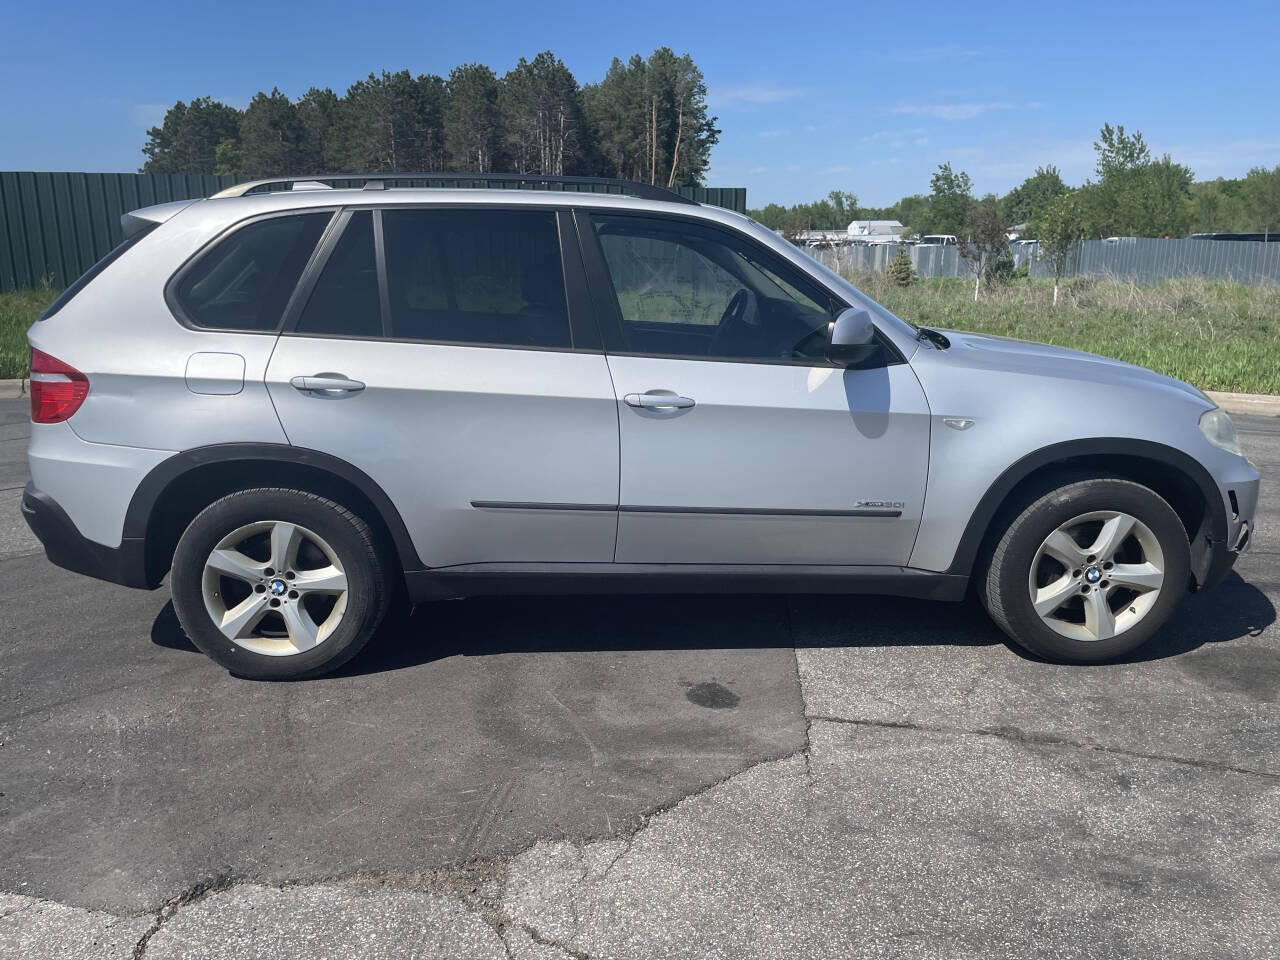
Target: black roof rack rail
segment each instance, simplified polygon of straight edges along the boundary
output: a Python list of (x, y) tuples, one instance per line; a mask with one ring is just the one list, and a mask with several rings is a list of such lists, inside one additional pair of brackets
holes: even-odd
[(643, 199), (698, 205), (696, 201), (664, 187), (616, 178), (559, 176), (527, 174), (458, 172), (341, 173), (268, 178), (237, 184), (213, 194), (212, 198), (242, 197), (251, 192), (292, 189), (295, 184), (335, 182), (345, 187), (380, 189), (395, 181), (421, 182), (462, 189), (504, 188), (561, 189), (573, 192), (616, 193)]

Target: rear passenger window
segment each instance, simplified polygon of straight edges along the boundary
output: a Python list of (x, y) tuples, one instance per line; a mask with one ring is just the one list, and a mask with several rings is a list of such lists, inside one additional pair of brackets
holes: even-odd
[(550, 348), (569, 347), (571, 343), (556, 217), (553, 211), (467, 210), (388, 210), (382, 213), (392, 338)]
[(279, 325), (284, 309), (311, 254), (332, 215), (328, 212), (266, 218), (253, 222), (229, 235), (196, 261), (180, 279), (174, 294), (183, 313), (198, 326), (227, 330), (274, 331)]
[(297, 332), (302, 334), (365, 337), (381, 337), (382, 330), (372, 219), (371, 211), (360, 211), (352, 216), (320, 275), (297, 324)]

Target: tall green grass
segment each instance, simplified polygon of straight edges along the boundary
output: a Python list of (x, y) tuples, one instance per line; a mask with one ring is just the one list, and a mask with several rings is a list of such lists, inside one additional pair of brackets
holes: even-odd
[[(1002, 287), (984, 289), (978, 302), (972, 302), (972, 282), (962, 279), (920, 280), (906, 288), (892, 285), (882, 273), (849, 277), (858, 287), (908, 321), (921, 325), (989, 333), (1071, 347), (1132, 362), (1192, 383), (1204, 389), (1280, 394), (1280, 289), (1183, 278), (1147, 287), (1111, 281), (1077, 280), (1064, 286), (1058, 307), (1052, 306), (1052, 286), (1048, 282), (1019, 280)], [(27, 328), (58, 294), (54, 289), (0, 293), (0, 380), (28, 375)]]
[(919, 325), (994, 334), (1070, 347), (1131, 362), (1211, 390), (1280, 394), (1280, 287), (1255, 287), (1193, 278), (1174, 280), (1147, 287), (1116, 281), (1076, 280), (1062, 287), (1059, 305), (1053, 306), (1051, 282), (1020, 280), (984, 289), (975, 304), (972, 281), (958, 278), (920, 280), (907, 287), (895, 287), (882, 273), (848, 277), (860, 289), (904, 319)]
[(57, 296), (59, 291), (45, 288), (0, 293), (0, 379), (23, 378), (29, 374), (29, 351), (26, 339), (26, 330)]

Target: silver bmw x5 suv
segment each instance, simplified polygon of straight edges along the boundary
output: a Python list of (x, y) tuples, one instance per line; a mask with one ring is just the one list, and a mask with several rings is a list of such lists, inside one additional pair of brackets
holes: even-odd
[(174, 608), (192, 642), (235, 674), (259, 678), (315, 677), (351, 659), (390, 612), (436, 598), (504, 592), (755, 591), (878, 593), (957, 601), (971, 588), (1014, 641), (1046, 659), (1091, 663), (1126, 653), (1152, 637), (1186, 592), (1215, 585), (1248, 543), (1260, 478), (1239, 450), (1230, 418), (1193, 386), (1108, 358), (1005, 339), (915, 328), (750, 219), (645, 185), (510, 177), (499, 189), (387, 188), (385, 178), (358, 177), (245, 184), (204, 200), (162, 204), (125, 215), (125, 241), (64, 293), (30, 329), (33, 424), (23, 511), (54, 563), (95, 577), (153, 590), (169, 572)]

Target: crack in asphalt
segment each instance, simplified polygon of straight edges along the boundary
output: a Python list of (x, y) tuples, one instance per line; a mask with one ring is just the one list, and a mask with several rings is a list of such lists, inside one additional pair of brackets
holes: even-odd
[(1219, 772), (1258, 777), (1271, 780), (1280, 780), (1280, 774), (1203, 759), (1151, 753), (1110, 746), (1095, 742), (1074, 740), (1060, 735), (1022, 730), (1013, 726), (968, 728), (953, 726), (921, 724), (908, 721), (893, 721), (838, 717), (829, 715), (807, 715), (807, 720), (838, 724), (924, 733), (987, 737), (1018, 743), (1069, 748), (1139, 759), (1183, 765)]
[[(582, 869), (575, 888), (589, 880), (589, 870), (583, 858), (583, 846), (607, 839), (621, 839), (625, 845), (598, 876), (602, 881), (632, 848), (634, 839), (658, 818), (686, 802), (694, 800), (763, 765), (780, 762), (803, 755), (808, 763), (809, 744), (807, 724), (805, 746), (778, 756), (764, 757), (705, 787), (656, 808), (641, 816), (634, 826), (605, 838), (587, 838), (576, 840), (540, 838), (514, 854), (416, 874), (393, 871), (356, 873), (334, 876), (272, 882), (248, 875), (225, 874), (193, 884), (162, 904), (152, 915), (152, 921), (134, 946), (132, 960), (143, 960), (153, 938), (183, 909), (240, 886), (258, 886), (276, 890), (338, 884), (358, 889), (364, 885), (450, 896), (493, 929), (510, 960), (515, 956), (507, 935), (509, 929), (520, 929), (540, 945), (556, 948), (575, 960), (591, 960), (589, 954), (566, 942), (544, 933), (529, 923), (516, 923), (504, 908), (510, 863), (543, 842), (568, 842), (574, 845)], [(575, 938), (580, 926), (576, 897), (570, 904)], [(497, 889), (491, 894), (481, 890), (485, 881), (496, 881)], [(115, 917), (130, 915), (104, 911)]]
[[(602, 882), (633, 850), (636, 839), (664, 815), (689, 802), (693, 802), (764, 765), (803, 757), (806, 781), (812, 787), (815, 782), (811, 762), (811, 736), (813, 723), (828, 723), (925, 734), (988, 737), (1008, 742), (1099, 752), (1136, 759), (1177, 764), (1224, 773), (1280, 780), (1280, 774), (1208, 760), (1144, 752), (1007, 726), (976, 728), (812, 714), (807, 711), (803, 677), (796, 657), (795, 674), (804, 723), (803, 745), (793, 750), (756, 759), (735, 772), (636, 817), (631, 824), (604, 836), (540, 838), (511, 854), (418, 873), (388, 871), (271, 882), (247, 875), (220, 875), (188, 887), (155, 910), (150, 925), (134, 946), (133, 960), (144, 960), (151, 940), (183, 909), (242, 885), (255, 885), (279, 890), (333, 884), (412, 890), (450, 897), (491, 927), (510, 960), (516, 957), (509, 934), (518, 929), (537, 944), (558, 950), (574, 960), (590, 960), (589, 954), (573, 944), (582, 928), (576, 893), (591, 877), (583, 852), (586, 845), (609, 840), (621, 841), (622, 846), (594, 879)], [(580, 874), (575, 882), (570, 904), (573, 932), (568, 942), (548, 934), (529, 922), (516, 922), (506, 910), (510, 863), (544, 842), (572, 843), (578, 857)], [(23, 910), (8, 910), (6, 917)]]
[(559, 950), (575, 960), (591, 960), (590, 955), (555, 938), (545, 935), (529, 924), (522, 924), (521, 929), (536, 943), (543, 946), (548, 946)]
[[(567, 942), (544, 932), (531, 923), (514, 921), (505, 908), (510, 863), (547, 839), (542, 838), (510, 856), (478, 861), (419, 874), (396, 872), (363, 873), (271, 883), (249, 876), (222, 875), (193, 885), (164, 903), (154, 914), (151, 925), (138, 940), (133, 952), (133, 960), (144, 960), (148, 945), (157, 933), (183, 909), (244, 884), (279, 889), (329, 884), (381, 886), (450, 896), (493, 929), (509, 958), (515, 959), (508, 932), (517, 928), (540, 946), (553, 947), (574, 960), (590, 960), (590, 954), (573, 945), (581, 926), (576, 896), (570, 902), (574, 936)], [(812, 725), (816, 722), (927, 734), (987, 737), (1015, 743), (1060, 747), (1177, 764), (1226, 773), (1280, 780), (1280, 774), (1206, 760), (1143, 752), (1010, 727), (969, 728), (805, 713), (805, 742), (802, 748), (757, 760), (730, 775), (642, 815), (634, 825), (607, 838), (622, 841), (622, 849), (605, 865), (596, 879), (602, 882), (633, 849), (635, 839), (665, 814), (690, 801), (695, 800), (764, 765), (804, 757), (806, 780), (813, 786), (814, 779), (810, 763)], [(583, 847), (603, 838), (574, 839), (551, 841), (573, 843), (581, 872), (574, 885), (575, 891), (592, 878), (583, 856)], [(496, 890), (484, 891), (485, 882), (496, 882)], [(5, 912), (9, 917), (25, 908)]]
[(225, 891), (242, 882), (229, 875), (223, 875), (210, 880), (205, 880), (193, 885), (169, 900), (155, 912), (151, 924), (135, 944), (133, 952), (133, 960), (142, 960), (152, 939), (181, 908), (198, 902), (218, 893)]

